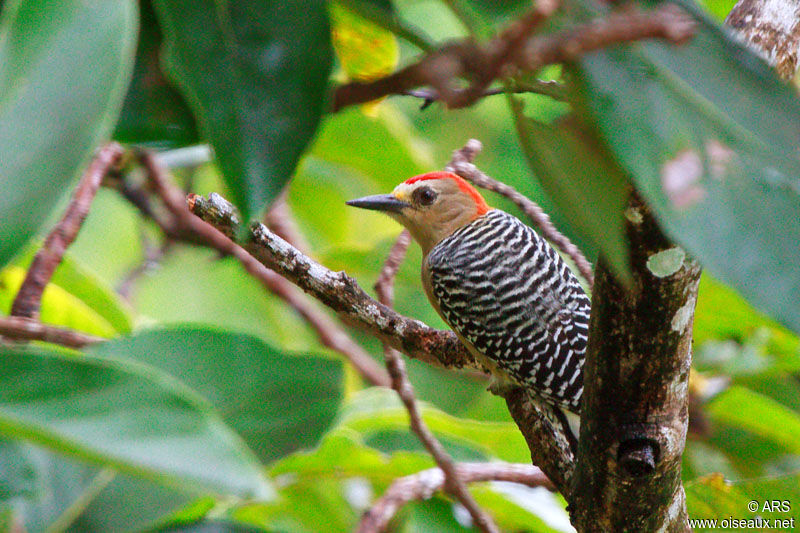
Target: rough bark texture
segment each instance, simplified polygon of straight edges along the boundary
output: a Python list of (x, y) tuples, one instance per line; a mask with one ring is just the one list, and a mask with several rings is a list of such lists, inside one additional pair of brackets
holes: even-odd
[(740, 0), (726, 18), (726, 23), (757, 53), (773, 66), (782, 78), (789, 79), (797, 72), (800, 35), (800, 3), (796, 0)]
[(572, 521), (579, 531), (689, 531), (681, 478), (681, 460), (688, 423), (688, 379), (691, 357), (692, 325), (700, 268), (664, 236), (645, 205), (633, 198), (627, 227), (631, 248), (631, 267), (635, 285), (629, 290), (621, 287), (602, 262), (598, 265), (592, 303), (590, 338), (585, 366), (585, 385), (580, 442), (571, 498)]
[[(258, 262), (292, 282), (337, 313), (344, 321), (370, 333), (393, 348), (401, 351), (410, 357), (444, 368), (470, 368), (482, 370), (481, 365), (458, 340), (452, 331), (435, 330), (418, 321), (403, 316), (368, 296), (354, 279), (341, 272), (333, 272), (305, 255), (261, 224), (255, 224), (244, 244), (247, 250)], [(519, 388), (508, 388), (499, 392), (506, 400), (513, 418), (521, 430), (530, 448), (533, 462), (543, 470), (562, 493), (567, 493), (575, 457), (567, 437), (560, 428), (551, 423), (551, 415), (544, 406), (532, 402), (526, 392)], [(207, 199), (191, 194), (188, 203), (193, 213), (227, 235), (236, 235), (238, 231), (238, 219), (231, 204), (213, 192)]]

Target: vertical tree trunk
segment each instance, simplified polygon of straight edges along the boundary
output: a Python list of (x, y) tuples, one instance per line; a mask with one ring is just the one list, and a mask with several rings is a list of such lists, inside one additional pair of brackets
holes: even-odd
[[(635, 282), (632, 292), (621, 288), (601, 261), (598, 266), (592, 304), (589, 347), (587, 353), (581, 435), (571, 497), (572, 522), (580, 532), (631, 531), (690, 532), (681, 477), (681, 461), (688, 422), (688, 377), (691, 360), (692, 327), (700, 268), (662, 234), (646, 205), (634, 196), (627, 214), (627, 230), (631, 243), (631, 266)], [(800, 0), (740, 0), (725, 20), (750, 47), (768, 61), (784, 79), (791, 79), (797, 71), (800, 42)]]
[(579, 531), (689, 531), (681, 476), (681, 460), (688, 423), (688, 378), (691, 359), (692, 324), (700, 272), (699, 266), (663, 235), (647, 207), (634, 196), (626, 213), (634, 284), (630, 290), (621, 287), (601, 261), (598, 266), (592, 304), (590, 339), (585, 366), (585, 384), (580, 443), (571, 504), (573, 523)]

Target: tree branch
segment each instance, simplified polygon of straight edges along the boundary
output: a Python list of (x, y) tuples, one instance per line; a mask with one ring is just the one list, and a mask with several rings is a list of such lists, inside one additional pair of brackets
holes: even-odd
[[(388, 387), (391, 383), (390, 377), (346, 331), (332, 320), (319, 307), (300, 291), (281, 278), (282, 282), (290, 287), (293, 297), (290, 304), (301, 314), (317, 333), (320, 340), (324, 345), (344, 355), (371, 385)], [(265, 220), (268, 227), (288, 242), (302, 251), (310, 248), (297, 227), (287, 204), (284, 192), (273, 204), (272, 208), (268, 211)]]
[(80, 348), (107, 340), (66, 328), (44, 324), (34, 319), (22, 317), (8, 316), (10, 317), (0, 317), (0, 336), (18, 340), (37, 340), (61, 345), (73, 348)]
[[(558, 101), (567, 101), (568, 99), (566, 88), (559, 82), (552, 80), (535, 80), (531, 82), (517, 82), (509, 87), (497, 87), (484, 90), (481, 94), (480, 98), (491, 96), (506, 94), (537, 94), (547, 96)], [(420, 108), (422, 111), (435, 102), (443, 99), (435, 90), (428, 88), (406, 90), (398, 94), (413, 97), (424, 100)]]
[(726, 24), (733, 28), (749, 47), (773, 66), (781, 77), (789, 81), (798, 70), (798, 42), (800, 42), (800, 3), (790, 0), (775, 0), (769, 3), (762, 0), (740, 0), (734, 7), (726, 19)]
[[(334, 272), (308, 257), (260, 223), (252, 225), (244, 247), (257, 262), (293, 283), (334, 311), (347, 323), (373, 336), (412, 357), (443, 368), (459, 369), (463, 368), (482, 369), (471, 354), (460, 343), (453, 332), (432, 329), (421, 322), (401, 315), (367, 295), (354, 279), (341, 272)], [(223, 233), (235, 235), (238, 231), (238, 219), (232, 215), (234, 207), (217, 194), (211, 193), (207, 199), (193, 194), (189, 198), (189, 207), (195, 215)]]
[[(453, 332), (432, 329), (421, 322), (401, 315), (367, 295), (357, 283), (343, 272), (332, 272), (269, 231), (264, 225), (259, 223), (252, 225), (245, 247), (255, 259), (295, 284), (334, 311), (346, 322), (413, 358), (440, 367), (455, 369), (469, 368), (486, 371), (458, 340)], [(575, 460), (565, 435), (550, 423), (546, 412), (530, 400), (526, 392), (518, 387), (500, 392), (506, 401), (530, 448), (533, 462), (539, 466), (562, 492), (567, 492)], [(193, 213), (226, 233), (237, 235), (236, 217), (231, 217), (233, 206), (213, 192), (208, 199), (197, 196), (190, 197), (189, 204)]]
[(37, 253), (15, 298), (11, 308), (11, 315), (28, 318), (38, 318), (43, 292), (61, 261), (67, 248), (75, 239), (88, 213), (91, 204), (103, 179), (108, 173), (121, 159), (124, 149), (118, 144), (112, 141), (98, 150), (74, 192), (71, 200), (62, 218), (48, 235), (42, 247)]
[[(628, 7), (599, 20), (551, 35), (530, 35), (540, 22), (552, 15), (557, 6), (555, 2), (546, 1), (538, 4), (531, 12), (484, 48), (469, 40), (453, 43), (423, 57), (420, 61), (383, 78), (369, 82), (353, 82), (337, 87), (333, 99), (333, 110), (337, 111), (347, 106), (372, 101), (391, 94), (403, 94), (417, 87), (429, 85), (450, 108), (463, 107), (474, 103), (491, 83), (510, 68), (534, 72), (547, 65), (572, 61), (587, 53), (613, 44), (657, 38), (680, 44), (690, 38), (694, 30), (694, 21), (675, 5), (665, 4), (648, 13), (633, 7)], [(452, 82), (459, 77), (473, 80), (472, 85), (462, 89), (455, 87)]]
[[(173, 218), (164, 228), (173, 235), (190, 236), (189, 241), (200, 243), (215, 249), (223, 254), (235, 257), (251, 275), (261, 282), (264, 287), (285, 301), (301, 315), (313, 328), (324, 345), (339, 352), (346, 357), (365, 380), (374, 385), (389, 386), (390, 382), (387, 374), (370, 356), (345, 334), (339, 330), (323, 312), (306, 299), (304, 295), (279, 275), (267, 269), (248, 253), (232, 241), (229, 236), (194, 216), (188, 208), (182, 192), (171, 185), (165, 171), (153, 154), (144, 151), (140, 157), (155, 191)], [(225, 213), (230, 223), (228, 230), (238, 221), (238, 216), (232, 207)]]
[[(618, 530), (621, 524), (633, 531), (687, 531), (688, 525), (684, 495), (680, 474), (688, 420), (688, 380), (691, 357), (692, 325), (700, 272), (699, 266), (663, 235), (647, 206), (634, 196), (629, 208), (640, 215), (626, 219), (633, 284), (630, 291), (619, 285), (603, 260), (598, 264), (596, 285), (593, 294), (588, 348), (584, 369), (584, 384), (579, 451), (570, 504), (573, 524), (581, 532)], [(651, 267), (653, 258), (659, 256), (672, 258), (674, 267), (668, 271)]]
[[(443, 487), (445, 480), (444, 472), (439, 468), (432, 468), (395, 480), (380, 499), (364, 514), (357, 529), (357, 533), (377, 533), (385, 530), (392, 519), (401, 507), (412, 501), (428, 499)], [(531, 465), (500, 463), (457, 463), (455, 467), (459, 478), (465, 483), (492, 481), (502, 481), (518, 483), (533, 487), (545, 487), (552, 490), (554, 486), (539, 468)]]

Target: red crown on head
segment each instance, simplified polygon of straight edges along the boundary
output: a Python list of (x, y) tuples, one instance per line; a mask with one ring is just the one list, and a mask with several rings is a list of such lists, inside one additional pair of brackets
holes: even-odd
[(464, 179), (450, 172), (438, 171), (415, 176), (406, 180), (404, 183), (410, 185), (422, 181), (442, 179), (450, 179), (456, 182), (459, 188), (470, 196), (476, 205), (478, 216), (482, 215), (488, 212), (489, 208), (484, 199), (476, 189)]

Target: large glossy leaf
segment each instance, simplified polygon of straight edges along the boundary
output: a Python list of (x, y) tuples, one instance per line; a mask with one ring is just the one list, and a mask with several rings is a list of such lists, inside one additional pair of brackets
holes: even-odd
[(733, 339), (741, 341), (755, 334), (765, 336), (764, 341), (768, 352), (778, 356), (786, 362), (788, 367), (795, 368), (800, 354), (800, 339), (785, 328), (756, 310), (734, 291), (706, 274), (701, 277), (693, 329), (693, 339), (699, 346), (709, 340)]
[(745, 298), (794, 330), (800, 333), (800, 313), (795, 302), (800, 301), (800, 174), (800, 99), (789, 85), (780, 81), (770, 68), (717, 25), (698, 13), (688, 0), (679, 2), (699, 19), (696, 34), (687, 45), (677, 46), (654, 42), (617, 47), (584, 58), (578, 70), (586, 88), (588, 106), (615, 157), (632, 176), (638, 188), (668, 232), (718, 278), (736, 288)]
[[(485, 422), (453, 417), (432, 407), (422, 404), (423, 418), (432, 431), (439, 437), (487, 456), (513, 462), (525, 462), (530, 460), (529, 451), (517, 427), (512, 422)], [(344, 427), (357, 431), (366, 441), (372, 436), (380, 436), (393, 431), (408, 430), (408, 415), (393, 390), (375, 388), (362, 391), (355, 395), (341, 411), (340, 424)], [(379, 439), (377, 443), (386, 443)]]
[(196, 122), (181, 94), (168, 82), (163, 73), (160, 60), (160, 50), (162, 35), (152, 5), (152, 0), (142, 0), (140, 4), (141, 8), (141, 26), (133, 75), (113, 137), (121, 142), (151, 145), (164, 148), (183, 146), (197, 142), (198, 138)]
[[(131, 311), (116, 293), (91, 273), (79, 266), (68, 254), (62, 260), (42, 296), (40, 317), (43, 322), (65, 326), (99, 336), (109, 337), (130, 332), (132, 325)], [(0, 271), (0, 312), (8, 313), (36, 250), (32, 248), (29, 252), (14, 260), (11, 265)]]
[(628, 283), (631, 278), (628, 255), (628, 248), (624, 225), (624, 212), (630, 192), (630, 186), (624, 174), (602, 145), (576, 117), (567, 116), (550, 125), (529, 118), (524, 114), (522, 100), (511, 97), (511, 106), (515, 116), (520, 140), (528, 163), (550, 197), (562, 213), (566, 214), (587, 240), (591, 240), (602, 252), (618, 279)]
[(29, 440), (58, 452), (72, 455), (128, 473), (176, 486), (247, 496), (268, 494), (268, 486), (262, 478), (258, 461), (235, 434), (223, 423), (208, 403), (185, 385), (149, 366), (92, 356), (78, 356), (62, 351), (57, 353), (40, 350), (12, 350), (2, 349), (3, 364), (0, 368), (0, 431), (7, 436)]
[(216, 157), (234, 201), (247, 219), (256, 214), (277, 195), (288, 181), (301, 154), (316, 130), (323, 108), (332, 55), (327, 14), (323, 0), (267, 2), (244, 0), (233, 2), (218, 0), (156, 0), (154, 4), (166, 37), (165, 61), (168, 73), (175, 79), (198, 119), (202, 133), (214, 146)]
[(745, 429), (757, 435), (775, 442), (794, 454), (800, 454), (800, 442), (797, 437), (800, 433), (800, 414), (770, 398), (740, 386), (734, 386), (729, 389), (713, 400), (707, 407), (709, 413), (716, 419)]
[(34, 233), (86, 163), (92, 151), (110, 132), (119, 110), (133, 64), (137, 23), (137, 10), (134, 0), (81, 1), (77, 0), (17, 0), (5, 2), (0, 23), (0, 190), (0, 265), (4, 265)]
[(344, 374), (341, 362), (328, 358), (290, 355), (252, 336), (198, 327), (177, 327), (173, 329), (145, 331), (128, 338), (123, 338), (92, 348), (94, 354), (137, 360), (162, 369), (170, 375), (177, 376), (212, 402), (224, 419), (264, 461), (271, 461), (299, 448), (313, 446), (334, 419), (343, 395)]
[(163, 521), (165, 517), (185, 506), (198, 496), (171, 489), (141, 478), (125, 475), (112, 470), (77, 461), (25, 443), (16, 441), (1, 441), (0, 450), (0, 486), (10, 490), (0, 492), (0, 501), (5, 502), (13, 508), (27, 531), (44, 531), (48, 528), (75, 531), (116, 531), (121, 532), (137, 530)]
[[(118, 333), (107, 320), (79, 298), (60, 285), (52, 283), (47, 286), (42, 295), (40, 314), (41, 320), (46, 323), (64, 326), (98, 336), (110, 338)], [(15, 266), (10, 266), (0, 271), (0, 313), (9, 314), (14, 299), (25, 277), (25, 270)]]

